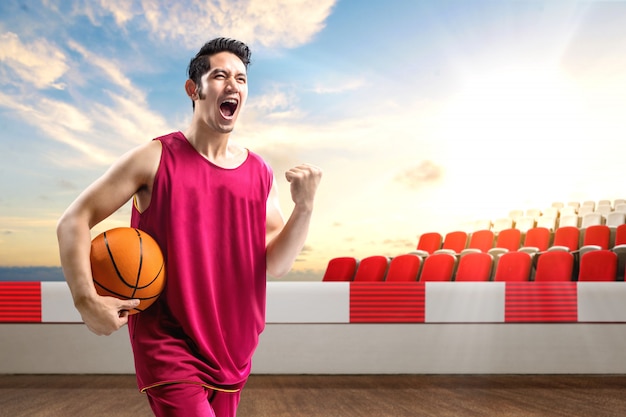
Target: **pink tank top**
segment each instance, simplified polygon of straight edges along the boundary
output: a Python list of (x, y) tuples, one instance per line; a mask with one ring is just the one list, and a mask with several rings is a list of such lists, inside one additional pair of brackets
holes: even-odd
[(238, 390), (243, 386), (250, 372), (252, 357), (265, 324), (266, 266), (265, 252), (266, 204), (273, 178), (272, 170), (259, 156), (251, 152), (243, 164), (233, 169), (224, 169), (209, 162), (194, 149), (180, 131), (156, 139), (162, 142), (162, 157), (155, 179), (149, 207), (141, 214), (133, 207), (131, 225), (147, 232), (156, 239), (165, 254), (167, 271), (167, 286), (158, 301), (145, 311), (130, 317), (129, 327), (139, 387), (143, 390), (162, 384), (188, 382), (225, 390)]

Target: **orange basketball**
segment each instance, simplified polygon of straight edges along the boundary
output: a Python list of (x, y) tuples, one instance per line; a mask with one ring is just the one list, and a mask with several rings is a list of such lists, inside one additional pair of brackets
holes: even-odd
[(140, 303), (138, 307), (130, 311), (130, 315), (143, 311), (156, 301), (164, 287), (166, 277), (164, 259), (162, 252), (156, 241), (144, 231), (128, 227), (121, 227), (106, 231), (95, 237), (91, 243), (91, 266), (94, 283), (98, 294), (123, 299), (139, 299)]

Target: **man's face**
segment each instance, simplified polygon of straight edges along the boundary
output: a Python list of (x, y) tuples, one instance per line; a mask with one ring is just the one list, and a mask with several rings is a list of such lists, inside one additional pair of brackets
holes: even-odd
[(202, 77), (198, 92), (199, 100), (195, 102), (196, 110), (209, 126), (220, 133), (229, 133), (233, 130), (240, 111), (244, 104), (248, 93), (246, 68), (242, 61), (235, 55), (229, 52), (221, 52), (210, 57), (210, 70)]

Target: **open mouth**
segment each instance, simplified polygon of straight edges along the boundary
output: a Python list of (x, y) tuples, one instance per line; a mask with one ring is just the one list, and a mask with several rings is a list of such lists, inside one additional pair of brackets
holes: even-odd
[(223, 101), (220, 106), (220, 111), (223, 117), (227, 119), (231, 119), (233, 117), (238, 106), (238, 101), (234, 99), (228, 99), (224, 101)]

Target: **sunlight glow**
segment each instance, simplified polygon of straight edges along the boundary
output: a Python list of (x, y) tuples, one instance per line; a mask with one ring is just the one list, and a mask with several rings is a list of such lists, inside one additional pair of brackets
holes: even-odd
[(521, 67), (502, 68), (468, 77), (461, 92), (453, 98), (441, 120), (443, 141), (454, 145), (446, 150), (448, 170), (446, 174), (447, 180), (460, 184), (472, 182), (479, 186), (458, 187), (455, 193), (458, 200), (468, 202), (470, 213), (475, 209), (475, 214), (484, 217), (487, 206), (495, 212), (491, 215), (497, 216), (517, 205), (528, 206), (547, 202), (555, 198), (555, 182), (545, 180), (551, 175), (562, 173), (571, 170), (571, 162), (568, 157), (568, 145), (580, 141), (586, 137), (584, 125), (585, 114), (575, 86), (557, 68)]

